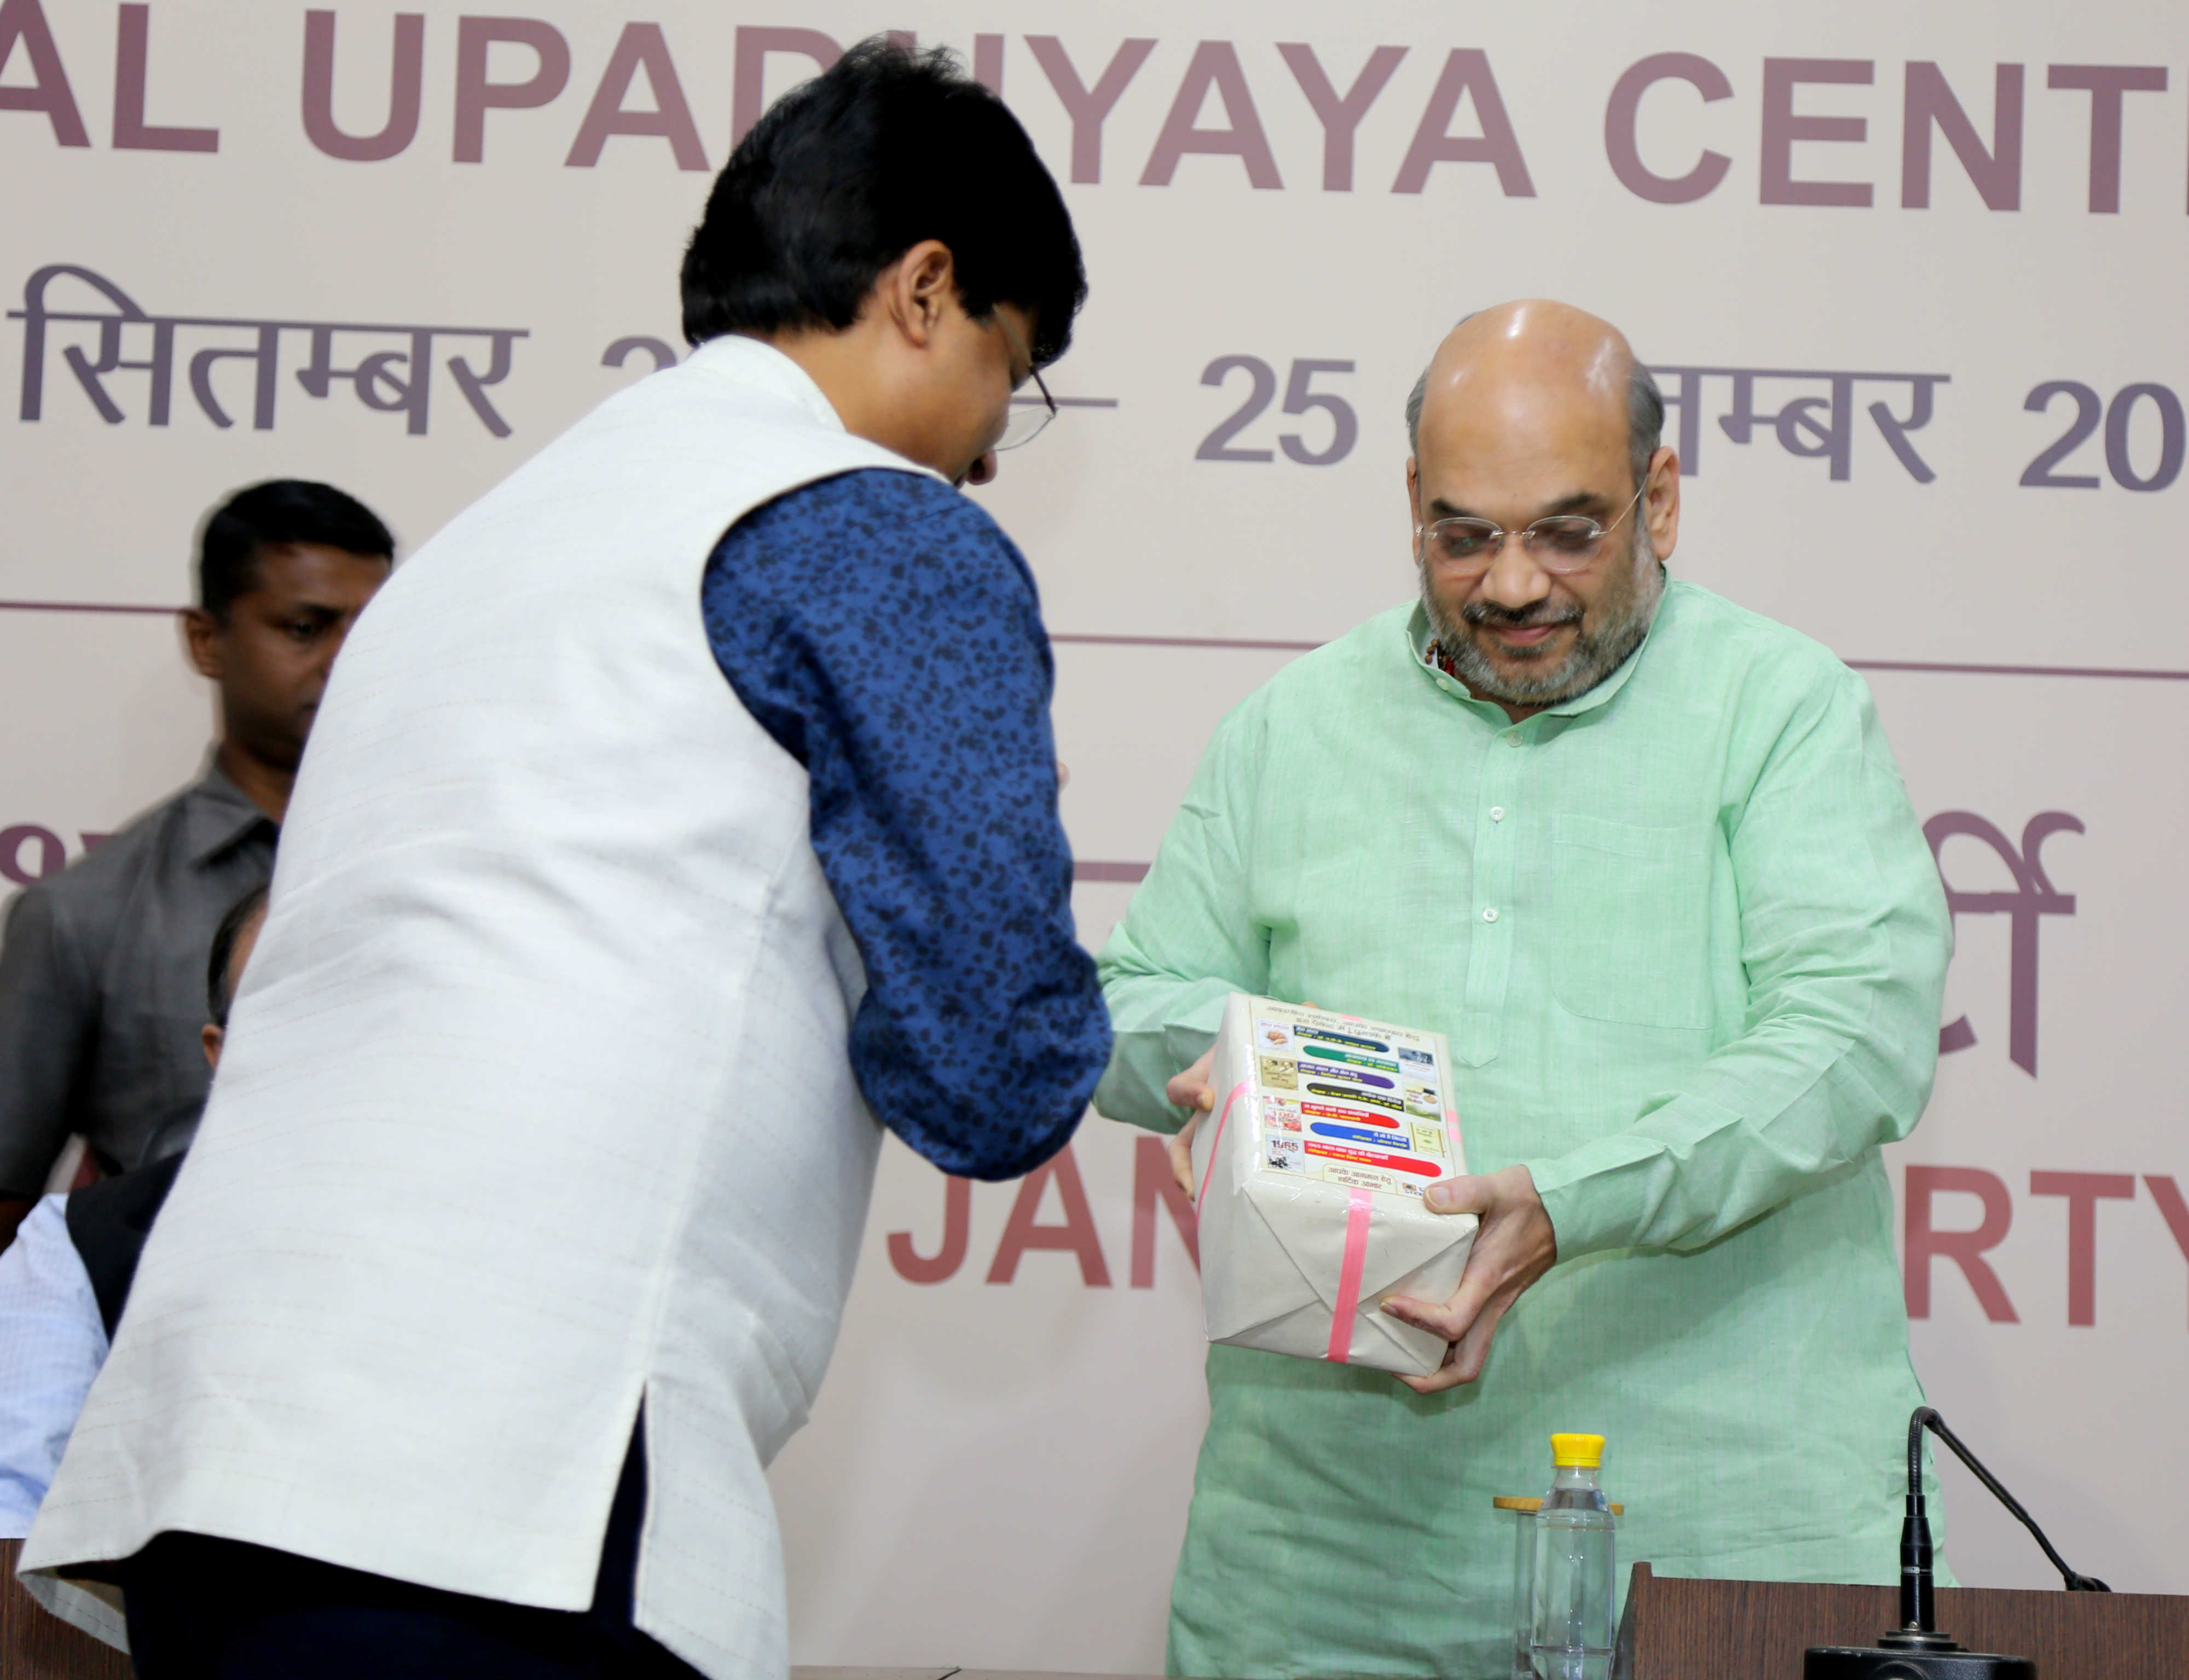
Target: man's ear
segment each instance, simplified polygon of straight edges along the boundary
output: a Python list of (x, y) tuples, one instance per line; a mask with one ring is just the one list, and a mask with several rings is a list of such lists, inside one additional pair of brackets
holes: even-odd
[(202, 1049), (209, 1066), (217, 1071), (224, 1039), (224, 1031), (220, 1026), (209, 1021), (202, 1025), (201, 1036)]
[(1673, 450), (1661, 446), (1654, 454), (1645, 482), (1646, 491), (1642, 500), (1642, 514), (1648, 523), (1653, 552), (1660, 562), (1669, 558), (1676, 547), (1679, 527), (1681, 484), (1678, 457)]
[(192, 607), (182, 609), (178, 615), (187, 655), (194, 669), (203, 676), (217, 682), (224, 675), (224, 650), (222, 643), (223, 630), (218, 620), (202, 608)]
[(940, 329), (947, 309), (959, 306), (953, 254), (946, 245), (930, 238), (912, 246), (878, 282), (885, 295), (891, 320), (909, 342), (921, 350), (926, 348)]
[(1421, 518), (1417, 459), (1410, 454), (1406, 465), (1406, 478), (1410, 526), (1419, 524)]

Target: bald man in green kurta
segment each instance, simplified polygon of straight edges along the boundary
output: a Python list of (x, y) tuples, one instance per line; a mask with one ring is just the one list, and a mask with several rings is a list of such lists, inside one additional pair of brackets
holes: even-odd
[(1219, 1345), (1209, 1350), (1210, 1417), (1172, 1604), (1170, 1671), (1199, 1676), (1505, 1676), (1511, 1671), (1511, 1522), (1490, 1501), (1547, 1486), (1553, 1429), (1605, 1434), (1604, 1487), (1626, 1506), (1618, 1553), (1667, 1575), (1879, 1582), (1894, 1579), (1907, 1415), (1923, 1398), (1911, 1367), (1881, 1145), (1914, 1128), (1931, 1089), (1950, 925), (1932, 859), (1862, 681), (1819, 644), (1664, 572), (1678, 529), (1678, 462), (1658, 441), (1662, 404), (1614, 329), (1566, 307), (1535, 302), (1471, 316), (1440, 348), (1417, 394), (1408, 486), (1421, 595), (1293, 664), (1221, 723), (1147, 879), (1101, 959), (1117, 1049), (1095, 1102), (1111, 1117), (1174, 1132), (1207, 1102), (1204, 1060), (1230, 991), (1267, 994), (1448, 1034), (1468, 1167), (1442, 1208), (1483, 1217), (1466, 1276), (1452, 1301), (1385, 1304), (1453, 1343), (1445, 1371), (1420, 1380)]

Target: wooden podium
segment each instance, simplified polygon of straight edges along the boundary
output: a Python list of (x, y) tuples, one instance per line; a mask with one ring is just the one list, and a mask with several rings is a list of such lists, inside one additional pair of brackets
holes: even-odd
[(22, 1543), (18, 1540), (0, 1540), (0, 1680), (130, 1680), (133, 1672), (127, 1656), (50, 1615), (33, 1600), (15, 1577), (15, 1563)]
[[(1895, 1587), (1657, 1577), (1646, 1562), (1633, 1567), (1614, 1666), (1615, 1680), (1802, 1680), (1804, 1653), (1813, 1644), (1870, 1645), (1900, 1618)], [(1956, 1588), (1940, 1588), (1937, 1593), (1937, 1625), (1968, 1649), (2025, 1656), (2036, 1663), (2040, 1680), (2181, 1680), (2189, 1674), (2189, 1596)]]
[[(1895, 1588), (1657, 1577), (1646, 1563), (1636, 1564), (1620, 1632), (1615, 1680), (1801, 1680), (1804, 1651), (1813, 1643), (1869, 1644), (1898, 1617)], [(1939, 1623), (1966, 1647), (2022, 1655), (2037, 1662), (2040, 1680), (2181, 1680), (2189, 1676), (2189, 1597), (1948, 1588), (1937, 1592)], [(127, 1657), (45, 1613), (13, 1578), (17, 1541), (0, 1541), (0, 1680), (130, 1680)], [(946, 1669), (796, 1671), (793, 1680), (998, 1680), (1002, 1677)]]

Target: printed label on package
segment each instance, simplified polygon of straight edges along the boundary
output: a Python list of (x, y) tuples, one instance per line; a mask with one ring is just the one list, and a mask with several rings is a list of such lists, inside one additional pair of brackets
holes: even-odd
[(1439, 1100), (1444, 1083), (1433, 1036), (1377, 1023), (1359, 1021), (1266, 1002), (1255, 1021), (1259, 1171), (1412, 1196), (1454, 1170)]

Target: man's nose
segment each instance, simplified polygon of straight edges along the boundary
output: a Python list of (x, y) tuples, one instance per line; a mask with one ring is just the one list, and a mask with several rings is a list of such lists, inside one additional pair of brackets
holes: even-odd
[(998, 451), (992, 449), (984, 452), (972, 465), (967, 472), (965, 482), (974, 485), (983, 485), (994, 480), (998, 470)]
[(1477, 595), (1498, 605), (1514, 608), (1529, 606), (1549, 594), (1552, 584), (1548, 574), (1537, 566), (1522, 536), (1512, 532), (1501, 541), (1487, 571), (1477, 589)]

